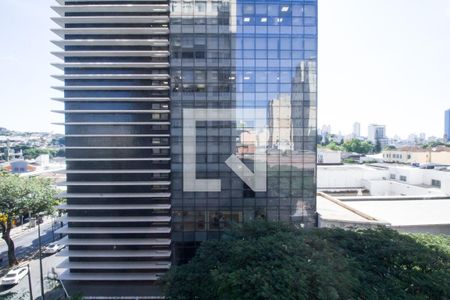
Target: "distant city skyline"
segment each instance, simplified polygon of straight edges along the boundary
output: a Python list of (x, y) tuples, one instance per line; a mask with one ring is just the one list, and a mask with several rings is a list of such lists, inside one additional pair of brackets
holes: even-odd
[[(396, 1), (380, 0), (344, 0), (340, 1), (319, 1), (319, 10), (321, 17), (319, 21), (319, 93), (318, 102), (319, 128), (324, 124), (330, 124), (333, 132), (351, 133), (354, 121), (361, 123), (361, 135), (367, 135), (367, 124), (374, 123), (386, 125), (388, 136), (398, 135), (405, 139), (412, 133), (418, 134), (424, 132), (428, 136), (444, 137), (444, 111), (450, 108), (450, 86), (447, 82), (450, 74), (450, 0), (435, 0), (425, 4), (420, 0), (400, 0)], [(2, 111), (0, 127), (21, 131), (32, 131), (63, 132), (63, 127), (50, 124), (62, 121), (63, 115), (52, 113), (51, 109), (60, 109), (60, 105), (49, 98), (62, 95), (50, 87), (60, 84), (50, 76), (59, 72), (50, 65), (58, 60), (49, 53), (57, 49), (50, 41), (58, 38), (49, 29), (58, 27), (49, 19), (56, 14), (49, 7), (56, 4), (54, 0), (3, 0), (0, 4), (0, 33), (7, 42), (0, 49), (0, 64), (2, 71), (0, 78), (0, 98)], [(28, 21), (16, 23), (19, 18)], [(13, 31), (10, 24), (16, 24)]]
[[(368, 138), (369, 134), (368, 129), (370, 125), (376, 123), (364, 123), (356, 121), (355, 120), (349, 128), (345, 128), (341, 131), (339, 128), (333, 127), (333, 125), (329, 123), (323, 124), (319, 123), (318, 128), (319, 131), (318, 134), (322, 134), (321, 133), (322, 128), (330, 129), (329, 134), (340, 134), (345, 137), (346, 136), (355, 136), (355, 131), (354, 124), (360, 124), (359, 132), (360, 132), (359, 136)], [(443, 134), (437, 135), (428, 134), (422, 131), (418, 132), (412, 132), (402, 135), (397, 133), (393, 130), (387, 126), (386, 127), (387, 135), (386, 133), (387, 138), (392, 138), (399, 137), (402, 139), (406, 140), (412, 135), (417, 135), (418, 138), (425, 133), (426, 138), (435, 137), (441, 139), (443, 138)], [(376, 124), (379, 125), (386, 125), (384, 124)]]
[(343, 1), (319, 1), (320, 18), (319, 23), (318, 116), (319, 129), (323, 124), (330, 124), (333, 132), (351, 133), (353, 122), (361, 122), (361, 135), (367, 135), (368, 124), (374, 123), (386, 125), (387, 134), (390, 138), (397, 134), (403, 138), (407, 138), (409, 134), (425, 132), (427, 136), (444, 137), (444, 111), (450, 108), (450, 86), (448, 82), (450, 75), (450, 9), (450, 0), (438, 0), (425, 2), (420, 0), (369, 0), (365, 1), (351, 0)]

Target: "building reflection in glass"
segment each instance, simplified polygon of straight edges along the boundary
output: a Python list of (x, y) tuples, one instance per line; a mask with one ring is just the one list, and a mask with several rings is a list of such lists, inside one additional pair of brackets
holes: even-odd
[[(200, 241), (218, 237), (232, 222), (242, 222), (259, 218), (277, 221), (294, 222), (304, 226), (315, 226), (315, 172), (317, 88), (316, 84), (317, 38), (317, 1), (180, 1), (173, 0), (171, 4), (171, 115), (172, 203), (174, 252), (176, 261), (186, 261)], [(183, 192), (182, 113), (183, 108), (236, 108), (236, 120), (229, 122), (197, 122), (197, 178), (212, 178), (221, 180), (222, 192)], [(267, 192), (255, 192), (240, 179), (224, 162), (233, 152), (251, 169), (259, 156), (255, 155), (261, 144), (266, 148), (267, 172)], [(255, 128), (255, 118), (240, 111), (249, 108), (266, 109), (265, 128)]]

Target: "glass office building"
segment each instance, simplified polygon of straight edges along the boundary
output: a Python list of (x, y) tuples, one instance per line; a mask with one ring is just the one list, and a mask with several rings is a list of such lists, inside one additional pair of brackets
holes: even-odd
[(65, 282), (88, 295), (103, 296), (139, 296), (157, 293), (152, 284), (173, 264), (189, 261), (201, 241), (219, 238), (230, 225), (259, 218), (296, 224), (307, 227), (315, 226), (317, 70), (317, 2), (309, 0), (283, 1), (100, 0), (60, 0), (54, 9), (60, 15), (53, 20), (62, 27), (54, 31), (62, 38), (55, 42), (62, 50), (54, 53), (64, 61), (56, 64), (63, 72), (57, 76), (64, 84), (56, 88), (64, 91), (64, 96), (56, 99), (64, 103), (67, 151), (67, 203), (60, 208), (67, 210), (66, 225), (60, 232), (66, 234), (67, 259), (61, 266)]
[[(172, 218), (172, 240), (174, 244), (174, 260), (185, 261), (190, 258), (200, 241), (220, 237), (221, 232), (233, 222), (243, 222), (257, 218), (297, 223), (309, 226), (315, 225), (315, 168), (316, 122), (317, 8), (316, 1), (190, 1), (172, 0), (170, 4), (171, 100)], [(196, 178), (218, 178), (221, 183), (221, 191), (200, 190), (189, 193), (183, 185), (183, 168), (187, 167), (183, 159), (183, 111), (190, 108), (195, 109), (221, 110), (232, 109), (231, 121), (196, 120)], [(224, 162), (233, 153), (252, 170), (262, 146), (266, 154), (266, 191), (254, 191)], [(262, 126), (256, 127), (256, 116), (251, 109), (262, 113)]]
[(63, 97), (55, 99), (64, 103), (65, 127), (66, 139), (67, 193), (62, 196), (67, 199), (67, 204), (61, 206), (68, 214), (63, 220), (67, 224), (57, 232), (68, 235), (61, 241), (68, 246), (62, 253), (68, 257), (59, 267), (66, 270), (60, 276), (70, 292), (81, 293), (85, 296), (125, 296), (146, 295), (158, 293), (150, 283), (154, 282), (171, 266), (170, 165), (170, 127), (169, 6), (166, 0), (147, 1), (59, 0), (60, 5), (53, 8), (59, 16), (53, 20), (62, 27), (53, 31), (62, 38), (54, 42), (62, 49), (54, 53), (64, 61), (54, 64), (64, 72), (56, 76), (65, 84), (55, 88), (63, 91)]

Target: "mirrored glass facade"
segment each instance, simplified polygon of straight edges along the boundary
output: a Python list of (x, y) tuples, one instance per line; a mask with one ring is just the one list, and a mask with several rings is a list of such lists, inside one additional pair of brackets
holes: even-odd
[[(188, 260), (194, 252), (199, 242), (209, 239), (220, 238), (222, 232), (233, 223), (239, 223), (259, 218), (276, 221), (294, 222), (302, 226), (315, 226), (315, 175), (317, 88), (317, 1), (191, 1), (171, 0), (170, 5), (171, 98), (172, 220), (172, 236), (174, 261), (181, 262)], [(196, 120), (195, 125), (196, 144), (194, 164), (183, 160), (183, 131), (187, 121), (183, 116), (185, 109), (206, 109), (210, 112), (231, 112), (230, 120)], [(266, 190), (257, 192), (247, 184), (225, 163), (232, 153), (252, 171), (257, 163), (266, 163)], [(205, 188), (187, 192), (182, 170), (188, 166), (193, 169), (191, 176), (201, 179), (220, 179), (220, 191)], [(265, 155), (262, 161), (261, 149)]]

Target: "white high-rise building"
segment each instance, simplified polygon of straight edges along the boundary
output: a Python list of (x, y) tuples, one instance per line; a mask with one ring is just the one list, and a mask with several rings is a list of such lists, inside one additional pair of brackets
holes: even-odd
[(361, 136), (361, 126), (359, 122), (355, 122), (353, 125), (353, 130), (352, 135), (355, 139), (356, 138)]
[(381, 141), (380, 142), (386, 139), (386, 129), (385, 125), (370, 124), (368, 127), (368, 140), (372, 142), (374, 144), (376, 144), (377, 141)]

